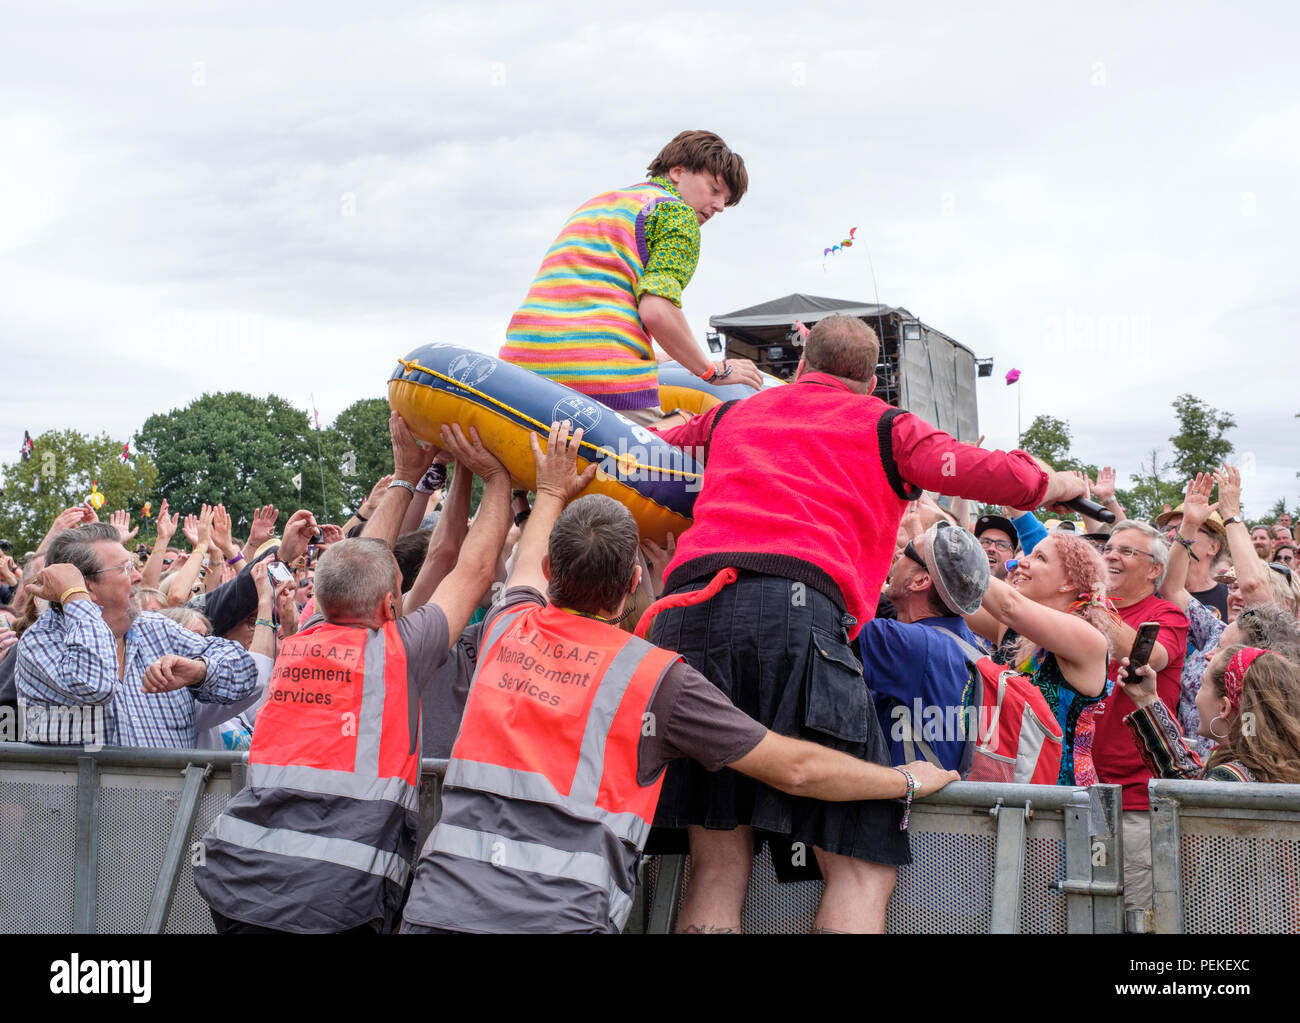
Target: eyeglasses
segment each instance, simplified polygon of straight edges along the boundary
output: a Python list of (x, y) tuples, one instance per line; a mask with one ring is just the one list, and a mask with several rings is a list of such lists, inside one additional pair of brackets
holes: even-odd
[(1009, 552), (1013, 549), (1013, 545), (1009, 541), (1001, 540), (980, 538), (979, 541), (981, 547), (985, 549), (993, 548), (1003, 552)]
[(912, 541), (909, 541), (903, 550), (903, 555), (913, 561), (924, 570), (929, 571), (925, 562), (916, 550)]
[(118, 565), (84, 574), (88, 576), (95, 576), (120, 572), (129, 577), (136, 569), (136, 562), (133, 560)]
[(1127, 559), (1135, 555), (1140, 554), (1154, 559), (1154, 556), (1148, 551), (1139, 550), (1126, 545), (1117, 545), (1108, 543), (1100, 549), (1103, 555), (1114, 553), (1122, 558)]

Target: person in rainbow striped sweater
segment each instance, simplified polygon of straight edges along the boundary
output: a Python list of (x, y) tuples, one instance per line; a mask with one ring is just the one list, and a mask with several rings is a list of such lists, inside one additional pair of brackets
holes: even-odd
[(737, 358), (712, 364), (693, 338), (681, 307), (681, 293), (692, 277), (698, 262), (700, 226), (726, 207), (738, 204), (748, 186), (744, 160), (712, 132), (691, 131), (678, 134), (653, 160), (643, 183), (602, 193), (578, 207), (549, 249), (525, 300), (511, 320), (499, 358), (531, 370), (592, 397), (640, 425), (651, 425), (659, 420), (658, 375), (652, 337), (668, 355), (706, 381), (762, 385), (760, 373), (751, 361)]

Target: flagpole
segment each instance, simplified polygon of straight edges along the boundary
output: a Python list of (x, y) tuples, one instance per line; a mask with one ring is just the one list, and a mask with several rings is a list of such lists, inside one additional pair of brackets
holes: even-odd
[(320, 469), (322, 488), (322, 497), (323, 521), (328, 523), (328, 507), (325, 486), (325, 477), (323, 463), (323, 456), (321, 451), (320, 434), (319, 415), (314, 402), (314, 393), (311, 397), (316, 426), (318, 454), (318, 464)]
[(1017, 447), (1019, 448), (1022, 441), (1023, 435), (1021, 423), (1021, 390), (1018, 385), (1017, 379), (1017, 414), (1018, 436)]

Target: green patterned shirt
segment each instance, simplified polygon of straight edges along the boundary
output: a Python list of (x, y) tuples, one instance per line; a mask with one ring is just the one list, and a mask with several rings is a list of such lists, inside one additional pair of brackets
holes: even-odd
[[(698, 262), (700, 243), (699, 221), (694, 210), (683, 202), (661, 202), (646, 218), (644, 230), (649, 256), (644, 273), (634, 291), (638, 301), (646, 294), (653, 294), (669, 300), (680, 308), (682, 292), (692, 278)], [(680, 193), (668, 177), (654, 177), (650, 181), (680, 197)]]

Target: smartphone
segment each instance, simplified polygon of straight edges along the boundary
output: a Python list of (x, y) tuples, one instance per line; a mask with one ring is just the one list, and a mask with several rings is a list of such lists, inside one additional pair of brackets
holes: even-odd
[(268, 567), (268, 574), (275, 584), (279, 585), (290, 581), (294, 578), (292, 572), (282, 562), (274, 561)]
[(1129, 654), (1127, 672), (1128, 679), (1137, 681), (1137, 669), (1147, 664), (1155, 644), (1159, 629), (1159, 624), (1155, 622), (1144, 622), (1139, 626), (1134, 644)]

